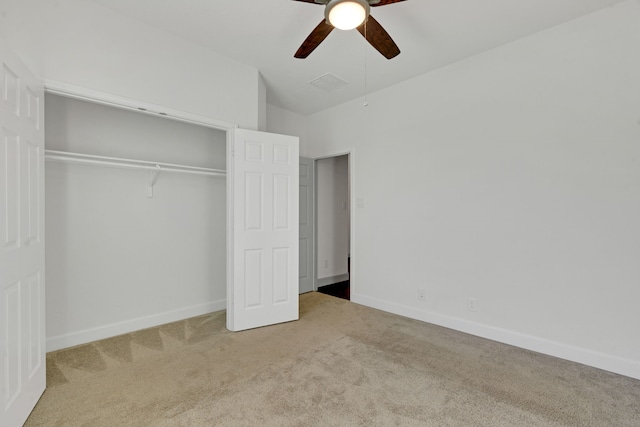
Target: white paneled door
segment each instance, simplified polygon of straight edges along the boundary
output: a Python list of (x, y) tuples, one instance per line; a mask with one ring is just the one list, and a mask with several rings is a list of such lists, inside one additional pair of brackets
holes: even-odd
[(298, 319), (298, 282), (299, 170), (299, 142), (297, 137), (278, 135), (246, 130), (234, 129), (232, 135), (227, 165), (228, 193), (229, 248), (228, 252), (227, 327), (234, 332)]
[(0, 426), (21, 426), (29, 415), (45, 388), (44, 271), (44, 131), (43, 116), (44, 110), (43, 87), (18, 59), (4, 47), (0, 45), (0, 219)]
[(314, 163), (312, 159), (304, 158), (301, 157), (299, 163), (300, 170), (299, 173), (300, 178), (299, 187), (299, 284), (299, 293), (310, 292), (314, 290), (314, 256), (315, 252), (314, 237), (314, 226)]

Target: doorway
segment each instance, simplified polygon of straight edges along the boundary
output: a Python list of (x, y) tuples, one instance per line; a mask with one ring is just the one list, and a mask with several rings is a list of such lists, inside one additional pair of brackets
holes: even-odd
[(351, 268), (350, 256), (351, 238), (351, 207), (350, 168), (350, 154), (344, 154), (318, 159), (316, 161), (316, 256), (317, 288), (319, 292), (350, 300), (351, 282), (350, 278)]

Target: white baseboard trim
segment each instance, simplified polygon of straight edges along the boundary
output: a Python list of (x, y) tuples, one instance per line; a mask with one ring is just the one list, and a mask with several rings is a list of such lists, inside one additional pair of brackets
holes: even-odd
[(320, 287), (329, 285), (342, 282), (349, 280), (349, 273), (345, 273), (340, 275), (322, 278), (317, 280), (317, 285), (318, 289)]
[(433, 324), (510, 345), (604, 370), (640, 380), (640, 361), (623, 358), (561, 343), (500, 328), (493, 327), (462, 319), (448, 316), (412, 307), (381, 300), (361, 294), (351, 292), (351, 298), (352, 302), (395, 314)]
[(47, 338), (46, 347), (48, 352), (54, 351), (95, 341), (131, 332), (161, 325), (226, 309), (226, 300), (219, 300), (206, 303), (142, 317), (102, 326)]

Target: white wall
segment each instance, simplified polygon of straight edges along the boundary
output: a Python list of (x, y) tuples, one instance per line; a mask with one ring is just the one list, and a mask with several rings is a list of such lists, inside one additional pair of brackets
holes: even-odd
[(0, 38), (14, 53), (18, 54), (22, 62), (37, 76), (41, 77), (44, 73), (44, 59), (43, 50), (44, 38), (40, 29), (44, 27), (46, 16), (39, 0), (2, 0), (0, 3)]
[(246, 129), (259, 129), (260, 109), (264, 110), (266, 101), (260, 90), (260, 77), (257, 69), (226, 58), (193, 43), (89, 1), (75, 0), (58, 0), (52, 3), (35, 0), (8, 0), (0, 8), (0, 23), (7, 24), (0, 34), (9, 41), (14, 50), (45, 82), (53, 81), (174, 109), (236, 124)]
[[(355, 250), (352, 256), (353, 301), (640, 378), (640, 342), (638, 338), (640, 287), (640, 157), (640, 2), (632, 0), (370, 95), (367, 109), (358, 100), (309, 117), (309, 155), (317, 157), (355, 147), (353, 192), (364, 201), (364, 208), (355, 209)], [(477, 312), (467, 310), (468, 297), (477, 299)], [(418, 288), (426, 289), (426, 302), (418, 301)]]
[(348, 271), (349, 241), (350, 230), (349, 217), (349, 198), (348, 155), (320, 159), (316, 161), (317, 214), (317, 267), (318, 285), (322, 286), (346, 280)]
[(258, 124), (257, 131), (267, 132), (267, 91), (266, 84), (262, 75), (259, 74), (258, 84), (259, 82), (258, 91)]
[[(225, 308), (226, 292), (226, 182), (224, 178), (160, 173), (151, 199), (147, 197), (147, 172), (46, 162), (46, 232), (47, 334), (49, 351)], [(104, 106), (46, 95), (46, 148), (50, 149), (225, 169), (225, 132)]]
[(268, 104), (266, 105), (267, 118), (267, 132), (300, 137), (300, 157), (308, 157), (307, 138), (307, 119), (305, 116)]

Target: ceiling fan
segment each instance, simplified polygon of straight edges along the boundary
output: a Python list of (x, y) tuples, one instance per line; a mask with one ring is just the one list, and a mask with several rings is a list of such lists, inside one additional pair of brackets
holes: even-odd
[(400, 54), (400, 50), (384, 28), (370, 15), (370, 7), (378, 7), (400, 2), (406, 0), (294, 0), (298, 1), (317, 4), (325, 6), (325, 18), (311, 33), (306, 39), (295, 54), (295, 58), (307, 58), (329, 34), (336, 28), (347, 30), (357, 28), (372, 46), (389, 60)]

